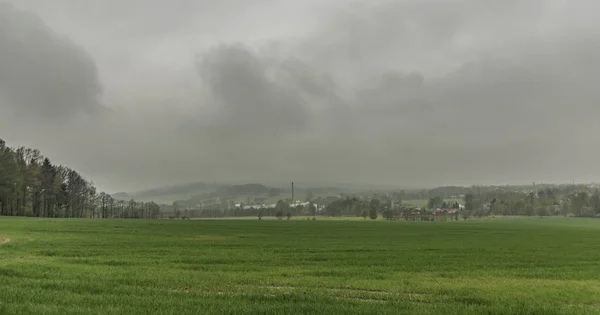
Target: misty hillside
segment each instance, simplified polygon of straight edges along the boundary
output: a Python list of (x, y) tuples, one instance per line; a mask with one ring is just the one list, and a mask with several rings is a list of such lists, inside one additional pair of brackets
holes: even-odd
[(168, 204), (178, 200), (185, 200), (196, 196), (210, 194), (214, 196), (229, 197), (234, 197), (242, 195), (258, 196), (265, 195), (274, 190), (278, 192), (282, 190), (278, 188), (270, 188), (264, 185), (255, 183), (251, 184), (230, 185), (218, 184), (209, 184), (201, 182), (195, 183), (174, 185), (139, 191), (137, 192), (120, 192), (112, 195), (115, 199), (126, 200), (133, 198), (140, 200), (153, 200)]
[(151, 200), (156, 202), (169, 204), (180, 199), (186, 199), (192, 196), (201, 194), (218, 188), (217, 185), (200, 182), (195, 182), (195, 183), (172, 185), (150, 189), (142, 190), (134, 192), (121, 192), (112, 194), (112, 197), (119, 200), (128, 200), (133, 198), (139, 200)]
[(261, 195), (269, 193), (269, 188), (263, 185), (259, 184), (245, 184), (243, 185), (236, 185), (219, 187), (216, 192), (217, 195), (222, 196), (227, 196), (248, 195)]
[(154, 201), (163, 204), (171, 204), (176, 201), (183, 202), (186, 200), (202, 200), (214, 198), (234, 199), (242, 197), (268, 197), (280, 196), (284, 189), (275, 187), (268, 187), (264, 185), (256, 183), (242, 184), (235, 185), (227, 184), (210, 184), (198, 182), (196, 183), (168, 186), (134, 192), (121, 192), (113, 194), (112, 197), (119, 200), (127, 200), (132, 199)]
[[(118, 200), (126, 200), (133, 199), (147, 201), (153, 201), (162, 204), (171, 204), (176, 201), (181, 201), (193, 199), (199, 201), (217, 197), (227, 199), (232, 199), (240, 202), (245, 201), (247, 197), (265, 197), (264, 201), (273, 201), (279, 197), (283, 199), (291, 198), (291, 187), (289, 183), (270, 182), (260, 183), (240, 183), (236, 184), (195, 182), (195, 183), (172, 185), (131, 192), (121, 192), (112, 194), (112, 197)], [(368, 191), (391, 191), (400, 189), (400, 187), (385, 185), (381, 185), (342, 183), (296, 182), (295, 190), (296, 196), (302, 199), (309, 193), (319, 196), (336, 196), (343, 193), (350, 193)]]

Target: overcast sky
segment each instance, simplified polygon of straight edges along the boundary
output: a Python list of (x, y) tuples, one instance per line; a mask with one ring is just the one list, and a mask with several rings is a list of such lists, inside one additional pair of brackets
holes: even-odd
[(600, 68), (600, 21), (596, 18), (600, 2), (593, 0), (405, 0), (388, 1), (330, 0), (87, 0), (0, 0), (0, 136), (10, 144), (39, 148), (56, 163), (73, 167), (108, 192), (127, 191), (191, 181), (324, 181), (426, 186), (453, 184), (594, 181), (600, 178), (598, 135), (600, 131), (600, 90), (596, 81)]

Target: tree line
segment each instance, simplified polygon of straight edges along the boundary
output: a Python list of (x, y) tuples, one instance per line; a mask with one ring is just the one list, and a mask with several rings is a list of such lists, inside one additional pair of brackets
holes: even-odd
[(264, 217), (289, 218), (297, 216), (317, 216), (317, 210), (314, 203), (310, 203), (305, 206), (300, 205), (290, 206), (288, 202), (280, 199), (273, 208), (251, 207), (245, 208), (243, 204), (239, 207), (210, 207), (202, 209), (182, 209), (178, 208), (178, 204), (175, 204), (173, 210), (168, 213), (173, 213), (168, 217), (173, 219), (184, 218), (212, 218), (235, 217)]
[(158, 218), (160, 214), (160, 207), (156, 203), (116, 200), (111, 196), (103, 192), (97, 193), (96, 187), (77, 172), (65, 166), (52, 164), (49, 158), (42, 155), (39, 150), (21, 147), (15, 149), (7, 146), (4, 140), (0, 139), (0, 216), (22, 216), (56, 218)]
[(280, 200), (274, 208), (260, 209), (239, 207), (229, 208), (212, 208), (195, 210), (175, 211), (174, 218), (183, 217), (249, 217), (253, 216), (282, 218), (300, 216), (330, 216), (335, 217), (352, 216), (375, 219), (399, 220), (440, 221), (479, 218), (498, 215), (507, 216), (543, 216), (558, 215), (584, 217), (600, 216), (600, 190), (587, 185), (540, 185), (540, 189), (522, 186), (481, 187), (461, 188), (460, 192), (467, 192), (461, 196), (450, 194), (457, 192), (459, 188), (451, 187), (450, 192), (442, 195), (450, 196), (450, 200), (434, 194), (444, 190), (437, 188), (422, 194), (432, 196), (420, 206), (403, 203), (401, 197), (406, 195), (402, 192), (382, 192), (332, 198), (328, 203), (325, 198), (319, 201), (326, 206), (321, 212), (311, 205), (305, 207), (290, 207), (287, 201)]
[(583, 217), (594, 217), (600, 215), (600, 190), (584, 185), (561, 185), (535, 190), (530, 190), (508, 191), (504, 190), (490, 191), (483, 193), (469, 193), (464, 196), (465, 207), (464, 211), (466, 215), (481, 216), (494, 215), (517, 216), (540, 216), (557, 215)]
[[(427, 221), (468, 219), (499, 215), (506, 216), (546, 216), (557, 215), (581, 217), (593, 217), (600, 216), (600, 190), (594, 187), (586, 185), (540, 185), (539, 189), (524, 186), (480, 187), (463, 188), (451, 187), (437, 188), (428, 191), (424, 190), (420, 192), (421, 196), (432, 196), (421, 206), (404, 204), (400, 198), (409, 195), (404, 192), (375, 193), (364, 195), (347, 196), (336, 200), (327, 204), (324, 215), (336, 217), (343, 216), (354, 216), (375, 219), (381, 217), (388, 220), (399, 220), (397, 219)], [(456, 199), (456, 192), (464, 192), (459, 203)], [(444, 199), (450, 196), (451, 200)]]

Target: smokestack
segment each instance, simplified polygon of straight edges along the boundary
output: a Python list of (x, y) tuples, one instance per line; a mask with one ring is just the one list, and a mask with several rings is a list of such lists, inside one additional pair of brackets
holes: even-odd
[(292, 204), (294, 204), (294, 182), (291, 183), (292, 191)]

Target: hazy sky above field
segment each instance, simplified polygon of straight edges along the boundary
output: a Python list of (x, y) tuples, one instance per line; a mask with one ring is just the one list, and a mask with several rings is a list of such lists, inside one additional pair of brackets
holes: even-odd
[(38, 148), (56, 162), (76, 169), (107, 191), (133, 190), (181, 182), (222, 180), (351, 182), (406, 185), (425, 185), (567, 181), (593, 181), (600, 178), (598, 164), (600, 149), (595, 140), (600, 131), (600, 88), (596, 87), (600, 68), (600, 2), (593, 0), (429, 0), (364, 1), (320, 0), (87, 0), (0, 0), (0, 137), (12, 145), (25, 145)]

